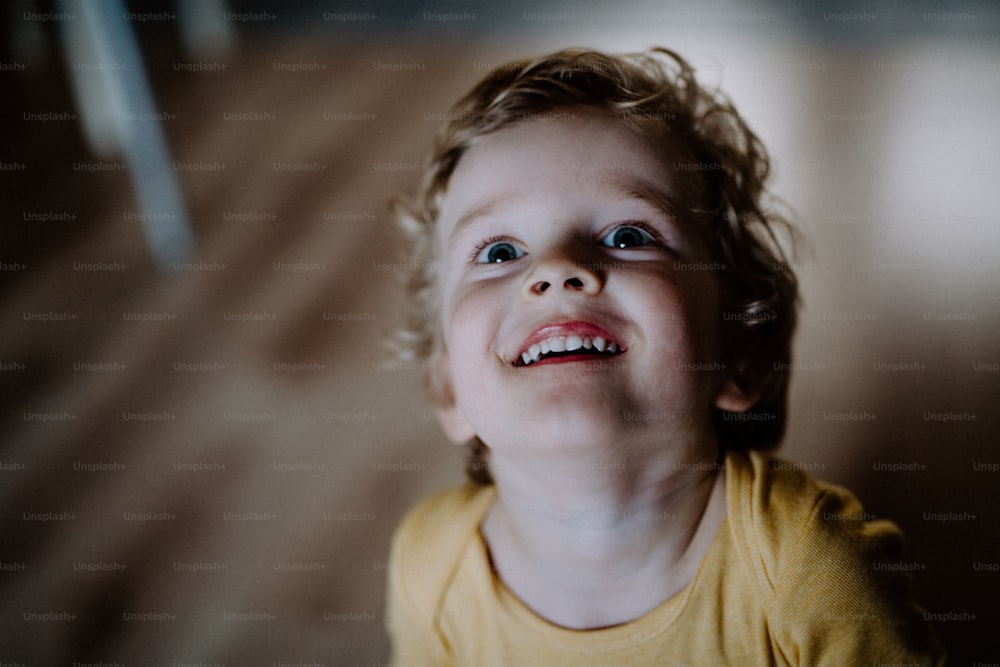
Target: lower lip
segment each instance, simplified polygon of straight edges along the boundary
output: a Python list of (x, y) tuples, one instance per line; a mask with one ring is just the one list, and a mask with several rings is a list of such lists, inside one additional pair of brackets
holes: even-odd
[(568, 363), (579, 362), (594, 362), (605, 361), (619, 356), (618, 354), (612, 355), (576, 354), (549, 357), (519, 368), (530, 368), (538, 366)]

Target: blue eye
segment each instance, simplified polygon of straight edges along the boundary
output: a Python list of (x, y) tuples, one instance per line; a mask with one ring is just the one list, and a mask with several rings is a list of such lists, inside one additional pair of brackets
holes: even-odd
[(603, 246), (623, 249), (642, 246), (655, 242), (656, 239), (646, 231), (639, 227), (635, 226), (623, 226), (615, 229), (603, 238), (601, 242)]
[(521, 249), (509, 242), (501, 241), (484, 246), (478, 253), (475, 259), (476, 263), (502, 263), (523, 257), (526, 253)]

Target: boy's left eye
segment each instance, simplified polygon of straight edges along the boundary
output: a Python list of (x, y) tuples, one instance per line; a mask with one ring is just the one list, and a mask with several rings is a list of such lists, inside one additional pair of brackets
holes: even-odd
[(622, 249), (647, 245), (654, 242), (656, 240), (650, 233), (639, 227), (630, 225), (616, 228), (601, 239), (601, 244), (607, 247), (619, 248)]

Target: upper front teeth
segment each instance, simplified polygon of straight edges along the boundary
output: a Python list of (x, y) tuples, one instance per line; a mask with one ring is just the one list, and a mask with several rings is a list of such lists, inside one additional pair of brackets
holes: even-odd
[(553, 352), (575, 351), (581, 349), (595, 349), (600, 352), (614, 354), (619, 351), (619, 347), (616, 343), (607, 341), (599, 336), (593, 336), (570, 335), (568, 336), (555, 336), (531, 345), (529, 349), (521, 354), (521, 359), (525, 365), (537, 362), (543, 355)]

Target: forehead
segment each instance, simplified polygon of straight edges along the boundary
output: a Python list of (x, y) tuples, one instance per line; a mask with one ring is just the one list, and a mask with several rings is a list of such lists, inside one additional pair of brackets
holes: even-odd
[(483, 137), (465, 152), (451, 177), (441, 202), (440, 219), (442, 226), (449, 227), (479, 209), (531, 197), (544, 197), (566, 200), (568, 194), (577, 199), (629, 196), (638, 193), (649, 193), (667, 200), (676, 200), (675, 176), (668, 155), (658, 155), (649, 143), (627, 127), (620, 120), (600, 112), (572, 110), (539, 115)]

